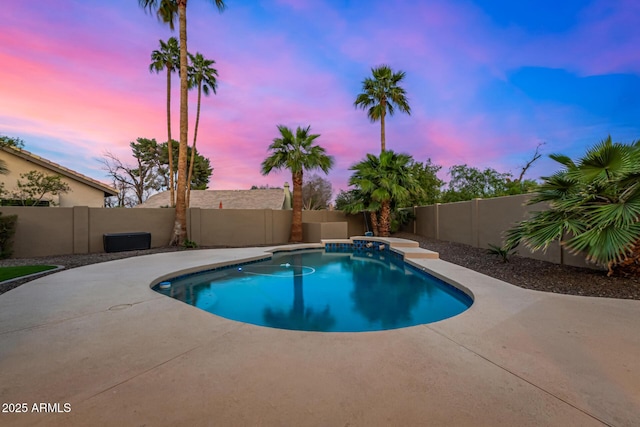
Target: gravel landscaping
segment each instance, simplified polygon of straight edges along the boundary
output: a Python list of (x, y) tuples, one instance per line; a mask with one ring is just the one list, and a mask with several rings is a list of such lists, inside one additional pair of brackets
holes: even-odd
[(393, 236), (408, 239), (419, 241), (420, 247), (434, 251), (439, 253), (441, 259), (524, 288), (542, 291), (575, 295), (640, 300), (640, 278), (607, 277), (605, 271), (554, 264), (548, 262), (526, 258), (515, 255), (509, 258), (509, 262), (505, 263), (498, 256), (489, 254), (485, 249), (476, 248), (462, 244), (432, 239), (408, 233), (398, 233)]
[[(597, 297), (603, 297), (640, 300), (640, 278), (607, 277), (604, 271), (564, 266), (517, 256), (512, 256), (509, 263), (503, 263), (497, 256), (488, 254), (486, 250), (455, 243), (431, 239), (407, 233), (399, 233), (393, 236), (418, 241), (421, 247), (438, 252), (441, 259), (459, 265), (524, 288), (557, 293)], [(22, 265), (61, 265), (68, 269), (90, 264), (155, 253), (187, 250), (180, 248), (160, 248), (148, 250), (125, 252), (45, 257), (26, 259), (9, 259), (0, 261), (0, 267)], [(0, 284), (0, 294), (34, 279), (27, 278)]]

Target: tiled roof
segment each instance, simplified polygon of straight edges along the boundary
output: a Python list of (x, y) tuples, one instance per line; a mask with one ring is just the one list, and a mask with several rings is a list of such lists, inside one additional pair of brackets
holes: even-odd
[[(253, 190), (191, 190), (190, 201), (190, 207), (210, 209), (218, 209), (222, 203), (222, 209), (269, 209), (278, 210), (282, 209), (285, 198), (285, 190), (281, 189), (257, 189)], [(141, 208), (156, 208), (169, 206), (169, 192), (165, 191), (154, 195), (150, 197), (143, 203), (135, 207)]]
[(106, 196), (114, 196), (118, 194), (119, 191), (99, 181), (74, 171), (49, 160), (43, 158), (23, 149), (12, 147), (0, 147), (4, 151), (12, 154), (38, 165), (51, 170), (59, 174), (83, 183), (89, 186), (100, 190), (104, 192)]

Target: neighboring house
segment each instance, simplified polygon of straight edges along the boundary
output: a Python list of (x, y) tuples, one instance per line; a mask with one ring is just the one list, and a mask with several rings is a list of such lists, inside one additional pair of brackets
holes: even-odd
[(70, 188), (69, 192), (55, 196), (49, 194), (44, 198), (55, 206), (66, 207), (80, 206), (97, 207), (105, 207), (104, 199), (118, 194), (117, 190), (96, 180), (76, 172), (22, 149), (11, 147), (0, 147), (0, 160), (4, 161), (9, 172), (5, 175), (0, 175), (0, 182), (4, 183), (4, 189), (9, 194), (17, 190), (17, 181), (21, 179), (20, 175), (35, 170), (50, 175), (59, 175)]
[[(285, 189), (225, 190), (191, 190), (190, 201), (190, 207), (194, 208), (213, 209), (223, 208), (224, 209), (270, 209), (274, 210), (291, 209), (291, 194), (289, 189), (289, 185), (285, 183)], [(143, 203), (134, 207), (138, 208), (156, 208), (169, 206), (169, 192), (165, 191), (154, 195), (150, 197)]]

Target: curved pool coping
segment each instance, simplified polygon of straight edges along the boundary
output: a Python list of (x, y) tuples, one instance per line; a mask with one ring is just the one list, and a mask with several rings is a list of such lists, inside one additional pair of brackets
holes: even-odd
[(274, 247), (269, 250), (265, 250), (263, 255), (251, 256), (252, 257), (234, 259), (223, 262), (219, 262), (181, 269), (168, 274), (164, 274), (150, 282), (149, 287), (152, 288), (160, 282), (171, 280), (187, 275), (196, 274), (220, 268), (226, 268), (243, 265), (249, 263), (270, 259), (275, 254), (281, 252), (288, 252), (309, 249), (322, 249), (325, 247), (317, 242), (310, 244), (286, 245)]
[[(315, 243), (280, 246), (265, 252), (264, 256), (257, 256), (229, 261), (227, 262), (204, 265), (199, 267), (193, 267), (177, 271), (172, 274), (164, 275), (152, 281), (149, 286), (154, 291), (166, 297), (170, 298), (172, 297), (152, 288), (161, 283), (168, 281), (170, 282), (188, 276), (195, 275), (221, 269), (225, 269), (247, 265), (252, 263), (271, 259), (275, 254), (311, 250), (326, 250), (325, 244)], [(412, 262), (403, 256), (402, 261), (415, 269), (418, 273), (422, 273), (427, 276), (432, 276), (445, 284), (441, 286), (453, 288), (450, 292), (458, 292), (470, 300), (469, 306), (461, 312), (437, 321), (429, 322), (434, 323), (446, 320), (459, 315), (470, 308), (473, 304), (475, 299), (472, 291), (467, 287), (442, 275), (437, 276), (433, 274), (425, 267)], [(401, 253), (394, 250), (392, 240), (377, 237), (359, 236), (351, 239), (375, 241), (385, 243), (389, 245), (389, 250), (401, 254)], [(399, 329), (401, 328), (390, 328), (388, 329), (380, 329), (372, 331), (352, 331), (348, 332), (340, 331), (325, 332), (311, 331), (306, 332), (323, 333), (363, 333)], [(225, 319), (242, 323), (242, 321), (224, 317)], [(423, 325), (425, 324), (418, 324), (414, 325), (400, 327), (403, 328)], [(251, 325), (262, 327), (267, 327), (269, 326), (254, 324)], [(406, 240), (395, 238), (395, 242)], [(382, 262), (371, 258), (372, 262)], [(194, 306), (178, 299), (177, 300), (189, 305)], [(206, 311), (214, 315), (218, 316), (220, 315)]]
[(148, 284), (174, 273), (263, 256), (278, 247), (186, 251), (142, 256), (66, 270), (33, 280), (0, 296), (0, 394), (2, 402), (69, 402), (73, 411), (65, 413), (0, 414), (1, 424), (22, 425), (44, 422), (48, 425), (106, 424), (205, 424), (214, 418), (219, 425), (347, 425), (420, 425), (427, 420), (434, 425), (640, 425), (640, 368), (636, 360), (640, 350), (640, 301), (558, 295), (523, 289), (438, 259), (412, 259), (412, 264), (474, 293), (474, 304), (465, 312), (440, 322), (393, 330), (363, 333), (315, 333), (265, 328), (220, 318), (152, 291)]
[[(181, 269), (169, 274), (164, 274), (150, 282), (150, 289), (161, 282), (175, 279), (182, 276), (194, 274), (216, 269), (243, 265), (249, 263), (268, 259), (277, 253), (315, 249), (325, 249), (325, 243), (305, 243), (303, 244), (292, 244), (273, 247), (266, 249), (264, 255), (255, 256), (244, 258), (240, 258), (229, 261), (209, 264)], [(441, 274), (436, 271), (431, 271), (427, 266), (417, 263), (415, 259), (406, 259), (403, 255), (403, 261), (420, 271), (424, 272), (435, 277), (456, 289), (467, 295), (473, 302), (475, 297), (471, 289), (463, 284)], [(390, 250), (401, 254), (403, 253), (396, 250), (396, 246), (401, 241), (412, 242), (405, 239), (362, 236), (357, 236), (350, 239), (339, 239), (344, 241), (365, 240), (384, 243), (388, 244)], [(418, 249), (435, 254), (437, 258), (439, 254), (423, 249)], [(399, 247), (403, 247), (401, 242)]]

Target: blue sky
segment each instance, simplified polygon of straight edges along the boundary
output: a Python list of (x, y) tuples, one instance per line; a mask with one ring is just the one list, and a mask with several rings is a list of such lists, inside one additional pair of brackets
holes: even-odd
[[(420, 162), (429, 158), (446, 169), (456, 163), (517, 174), (541, 142), (544, 156), (528, 173), (528, 179), (552, 173), (557, 167), (545, 155), (558, 152), (576, 157), (609, 134), (617, 141), (629, 142), (640, 137), (640, 2), (632, 0), (556, 1), (471, 1), (467, 0), (383, 1), (275, 0), (227, 1), (227, 10), (220, 15), (209, 1), (190, 0), (188, 8), (189, 50), (215, 60), (219, 75), (219, 94), (203, 99), (198, 148), (215, 166), (210, 189), (243, 189), (255, 184), (281, 185), (290, 179), (286, 172), (264, 177), (258, 171), (279, 123), (292, 127), (309, 125), (322, 136), (317, 140), (337, 161), (329, 176), (335, 191), (348, 188), (349, 167), (370, 152), (379, 152), (379, 124), (371, 124), (363, 111), (354, 109), (353, 102), (371, 68), (384, 63), (407, 74), (404, 84), (412, 109), (412, 116), (398, 114), (387, 121), (387, 148), (413, 155)], [(106, 2), (26, 0), (7, 4), (0, 12), (4, 26), (0, 38), (0, 133), (24, 138), (28, 150), (97, 179), (107, 180), (96, 159), (107, 150), (127, 160), (129, 142), (141, 136), (166, 141), (165, 78), (148, 71), (150, 52), (173, 34), (132, 0), (117, 0)], [(173, 92), (173, 127), (178, 130), (178, 90)], [(195, 93), (190, 94), (191, 135), (195, 112)]]

